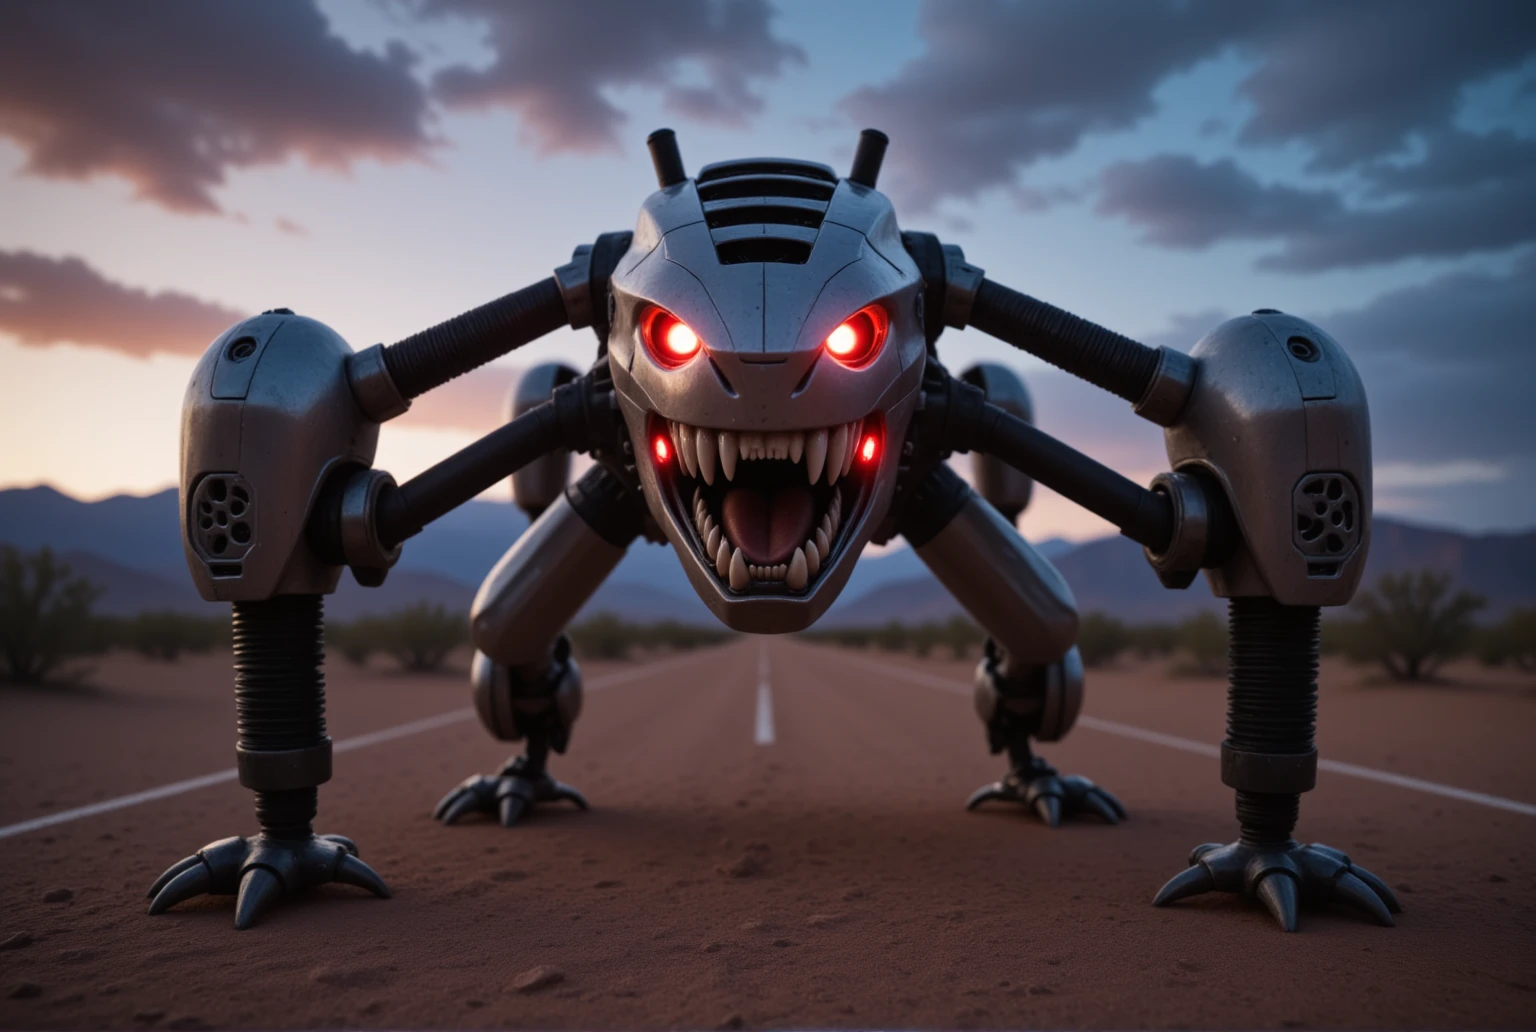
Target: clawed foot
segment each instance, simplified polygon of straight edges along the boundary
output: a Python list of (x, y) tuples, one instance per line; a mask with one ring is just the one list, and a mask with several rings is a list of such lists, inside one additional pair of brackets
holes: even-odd
[(504, 827), (511, 827), (537, 804), (569, 800), (582, 811), (589, 810), (588, 802), (578, 790), (554, 779), (545, 771), (529, 772), (524, 758), (520, 757), (507, 765), (495, 776), (471, 776), (445, 796), (434, 809), (433, 816), (449, 826), (472, 811), (497, 816)]
[(1031, 809), (1050, 827), (1058, 827), (1063, 817), (1085, 812), (1095, 814), (1108, 824), (1113, 825), (1128, 817), (1125, 808), (1111, 793), (1083, 777), (1074, 775), (1061, 776), (1052, 768), (1038, 761), (1027, 772), (1013, 771), (1003, 779), (980, 788), (967, 800), (966, 809), (972, 811), (987, 801), (1000, 800), (1019, 803)]
[(1402, 910), (1392, 891), (1378, 877), (1351, 862), (1346, 854), (1321, 844), (1303, 845), (1292, 841), (1282, 846), (1265, 848), (1249, 846), (1239, 842), (1226, 845), (1208, 843), (1195, 847), (1190, 856), (1190, 867), (1166, 883), (1154, 899), (1154, 905), (1163, 906), (1183, 898), (1212, 891), (1236, 892), (1258, 897), (1285, 932), (1296, 931), (1298, 903), (1303, 898), (1346, 903), (1368, 914), (1381, 926), (1394, 926), (1393, 914)]
[(340, 835), (324, 835), (295, 840), (275, 839), (259, 834), (250, 838), (236, 837), (216, 841), (167, 869), (149, 890), (149, 915), (156, 915), (197, 895), (237, 895), (235, 927), (242, 930), (250, 927), (265, 908), (279, 897), (314, 885), (335, 882), (362, 887), (385, 899), (392, 894), (380, 876), (358, 858), (356, 844)]

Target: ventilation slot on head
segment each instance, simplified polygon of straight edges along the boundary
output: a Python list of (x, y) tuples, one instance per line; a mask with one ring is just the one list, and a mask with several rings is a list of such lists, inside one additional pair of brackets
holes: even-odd
[(696, 181), (706, 220), (720, 261), (724, 264), (759, 262), (802, 264), (808, 261), (838, 179), (826, 165), (787, 159), (748, 159), (710, 165), (701, 170)]

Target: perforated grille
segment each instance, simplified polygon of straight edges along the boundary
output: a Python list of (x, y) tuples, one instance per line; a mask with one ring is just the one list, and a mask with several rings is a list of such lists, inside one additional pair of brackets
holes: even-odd
[(1294, 515), (1294, 540), (1297, 548), (1307, 556), (1331, 559), (1341, 559), (1352, 553), (1360, 541), (1362, 517), (1358, 495), (1353, 480), (1341, 473), (1313, 473), (1305, 476), (1299, 481), (1293, 493)]
[(195, 489), (188, 515), (188, 533), (198, 553), (223, 576), (239, 576), (239, 564), (248, 552), (255, 539), (255, 497), (250, 485), (236, 473), (217, 473), (204, 476)]
[(825, 165), (788, 159), (749, 159), (706, 165), (695, 180), (713, 242), (722, 265), (751, 262), (805, 263), (809, 258), (837, 183), (837, 176)]

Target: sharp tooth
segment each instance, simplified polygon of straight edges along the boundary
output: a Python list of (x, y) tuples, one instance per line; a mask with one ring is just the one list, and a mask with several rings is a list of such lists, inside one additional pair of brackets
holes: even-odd
[(803, 549), (805, 555), (809, 576), (815, 576), (820, 570), (820, 553), (814, 540), (808, 538)]
[(668, 431), (674, 453), (681, 456), (681, 450), (679, 442), (679, 424), (674, 421), (667, 421)]
[(830, 540), (833, 534), (830, 518), (830, 513), (823, 515), (819, 528), (822, 533)]
[(711, 526), (707, 533), (706, 550), (707, 555), (714, 556), (718, 551), (721, 535), (718, 527)]
[(861, 438), (861, 422), (856, 422), (849, 424), (849, 441), (843, 464), (842, 475), (847, 476), (854, 460)]
[(805, 436), (803, 432), (791, 432), (788, 436), (788, 458), (795, 463), (799, 463), (804, 453), (805, 445)]
[(721, 431), (718, 435), (719, 458), (722, 469), (727, 480), (733, 480), (738, 458), (739, 440), (736, 433), (728, 431)]
[(716, 447), (716, 436), (708, 430), (699, 429), (695, 435), (695, 444), (696, 460), (699, 472), (706, 484), (713, 484), (715, 473)]
[(805, 459), (809, 482), (813, 484), (819, 480), (827, 457), (828, 445), (828, 431), (823, 428), (807, 432), (805, 447)]
[(844, 424), (838, 426), (831, 432), (826, 459), (827, 480), (829, 484), (834, 484), (843, 471), (844, 461), (848, 451), (848, 426)]
[(750, 581), (746, 563), (741, 550), (738, 546), (732, 553), (729, 560), (729, 583), (732, 590), (739, 592), (746, 589)]
[(828, 556), (830, 551), (829, 542), (830, 539), (823, 529), (818, 528), (815, 537), (815, 544), (820, 556), (823, 560)]
[(724, 580), (728, 575), (730, 556), (730, 547), (723, 533), (717, 545), (714, 561), (717, 575)]
[(788, 457), (789, 447), (789, 434), (784, 432), (775, 432), (765, 435), (765, 448), (767, 456), (771, 459), (784, 459)]
[(798, 591), (802, 590), (806, 587), (809, 578), (808, 557), (803, 550), (797, 548), (788, 566), (785, 579), (787, 585), (791, 590)]
[(696, 431), (692, 426), (684, 424), (679, 427), (678, 437), (679, 451), (690, 476), (698, 476), (698, 462), (695, 444)]

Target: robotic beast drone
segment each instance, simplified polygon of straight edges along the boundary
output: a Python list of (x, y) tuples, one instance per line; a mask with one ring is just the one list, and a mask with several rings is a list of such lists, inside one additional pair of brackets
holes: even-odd
[[(866, 543), (902, 536), (990, 636), (976, 676), (976, 702), (992, 753), (1007, 752), (1009, 772), (969, 801), (1017, 801), (1052, 826), (1078, 813), (1116, 824), (1126, 813), (1114, 797), (1083, 777), (1061, 776), (1032, 751), (1071, 730), (1083, 698), (1075, 603), (1061, 576), (1014, 529), (1035, 479), (1107, 519), (1140, 544), (1166, 587), (1185, 589), (1203, 568), (1216, 595), (1230, 599), (1230, 693), (1220, 776), (1236, 793), (1239, 841), (1198, 846), (1155, 904), (1213, 890), (1254, 894), (1292, 931), (1300, 897), (1343, 900), (1389, 926), (1398, 904), (1385, 884), (1334, 849), (1294, 841), (1299, 795), (1313, 787), (1319, 606), (1347, 603), (1359, 583), (1368, 546), (1371, 483), (1368, 415), (1361, 381), (1340, 346), (1316, 326), (1269, 309), (1224, 323), (1186, 354), (1147, 347), (994, 282), (931, 234), (900, 231), (891, 202), (875, 188), (887, 138), (866, 129), (846, 178), (819, 163), (757, 158), (709, 165), (689, 179), (670, 129), (648, 140), (661, 189), (644, 201), (635, 232), (604, 234), (549, 278), (397, 343), (356, 352), (324, 325), (278, 308), (235, 325), (209, 347), (189, 385), (182, 422), (181, 507), (186, 559), (204, 598), (233, 602), (239, 780), (254, 793), (260, 834), (217, 841), (168, 869), (150, 890), (152, 915), (201, 893), (238, 894), (234, 923), (244, 929), (277, 897), (331, 880), (389, 893), (347, 838), (313, 834), (318, 788), (332, 773), (323, 713), (323, 601), (347, 566), (362, 585), (379, 585), (411, 535), (507, 476), (533, 523), (489, 574), (472, 607), (474, 702), (489, 732), (527, 748), (495, 775), (469, 777), (436, 808), (445, 825), (478, 811), (511, 825), (539, 804), (586, 799), (548, 773), (549, 752), (564, 753), (581, 707), (581, 677), (562, 630), (638, 537), (670, 541), (699, 597), (732, 629), (777, 634), (809, 627), (836, 599)], [(1145, 489), (1033, 428), (1025, 386), (1004, 367), (983, 364), (951, 377), (934, 349), (943, 328), (973, 326), (1120, 396), (1164, 431), (1171, 468)], [(594, 328), (598, 360), (584, 373), (557, 363), (536, 367), (521, 381), (506, 425), (402, 485), (372, 466), (379, 424), (406, 411), (411, 399), (561, 326)], [(974, 490), (943, 462), (953, 452), (974, 453)], [(569, 485), (570, 451), (590, 453), (594, 468)]]

